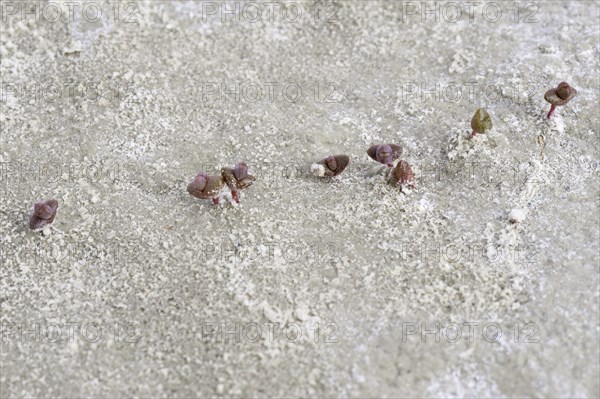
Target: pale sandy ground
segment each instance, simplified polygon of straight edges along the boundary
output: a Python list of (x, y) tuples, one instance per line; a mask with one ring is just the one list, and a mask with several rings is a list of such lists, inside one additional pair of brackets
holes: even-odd
[[(102, 1), (103, 15), (97, 23), (82, 18), (82, 4), (77, 2), (72, 21), (38, 18), (7, 15), (1, 26), (0, 53), (2, 78), (1, 129), (2, 191), (0, 205), (1, 268), (0, 297), (2, 336), (0, 391), (2, 397), (246, 397), (253, 396), (404, 397), (599, 397), (599, 67), (599, 2), (585, 1), (520, 2), (516, 22), (514, 2), (497, 3), (504, 14), (494, 23), (495, 5), (484, 17), (482, 4), (452, 24), (452, 9), (424, 21), (402, 2), (381, 1), (303, 2), (283, 18), (279, 2), (272, 21), (262, 4), (263, 15), (251, 24), (256, 6), (223, 23), (221, 3), (151, 1), (119, 5)], [(212, 171), (244, 159), (259, 179), (234, 207), (225, 196), (218, 208), (187, 195), (186, 185), (200, 169)], [(371, 143), (402, 143), (405, 159), (414, 165), (419, 190), (407, 196), (388, 186), (364, 151)], [(45, 235), (29, 231), (26, 222), (33, 202), (53, 197), (61, 202), (54, 230)], [(335, 153), (350, 154), (352, 162), (345, 172), (331, 181), (307, 176), (310, 162)], [(549, 122), (542, 117), (549, 108), (542, 94), (563, 79), (577, 88), (580, 94)], [(465, 141), (471, 115), (480, 106), (487, 107), (495, 123), (491, 134)], [(527, 219), (513, 226), (506, 218), (513, 207), (524, 210)], [(221, 84), (232, 90), (238, 81), (241, 94), (206, 94)], [(542, 158), (536, 138), (544, 134), (546, 145)], [(224, 324), (230, 335), (210, 328)], [(255, 103), (256, 86), (265, 92)]]

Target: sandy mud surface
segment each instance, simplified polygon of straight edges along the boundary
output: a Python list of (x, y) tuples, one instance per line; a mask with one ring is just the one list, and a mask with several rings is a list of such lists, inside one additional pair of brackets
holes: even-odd
[[(591, 1), (483, 2), (475, 7), (464, 2), (322, 1), (256, 2), (169, 1), (3, 2), (0, 41), (1, 102), (0, 289), (0, 393), (2, 397), (248, 397), (285, 396), (372, 397), (599, 397), (599, 116), (599, 2)], [(185, 187), (199, 171), (213, 174), (245, 160), (257, 182), (242, 192), (239, 206), (224, 188), (219, 206), (190, 196)], [(404, 193), (386, 183), (382, 167), (368, 157), (366, 149), (376, 143), (399, 143), (416, 176), (416, 190)], [(53, 198), (60, 203), (53, 227), (34, 233), (27, 225), (34, 202)], [(309, 174), (311, 163), (334, 154), (348, 154), (351, 163), (340, 176), (320, 179)], [(579, 94), (547, 121), (544, 92), (567, 80)], [(471, 116), (483, 106), (493, 118), (493, 130), (469, 140)]]

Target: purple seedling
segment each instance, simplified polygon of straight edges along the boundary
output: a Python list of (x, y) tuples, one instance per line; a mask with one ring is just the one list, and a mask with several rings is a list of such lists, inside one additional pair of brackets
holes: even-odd
[(492, 121), (490, 116), (486, 110), (480, 107), (475, 113), (472, 118), (471, 122), (472, 132), (470, 137), (473, 138), (476, 134), (481, 133), (485, 133), (492, 129)]
[(313, 175), (322, 177), (324, 176), (333, 177), (339, 175), (348, 165), (351, 159), (346, 155), (333, 155), (325, 158), (315, 163), (311, 167), (311, 171)]
[(34, 204), (34, 210), (30, 217), (29, 221), (29, 225), (30, 229), (36, 230), (52, 224), (56, 215), (58, 207), (58, 201), (53, 199), (45, 202), (39, 202)]
[(212, 198), (213, 204), (218, 205), (219, 201), (218, 195), (224, 184), (224, 182), (221, 176), (210, 176), (204, 173), (200, 173), (188, 184), (187, 189), (188, 193), (197, 198), (204, 199)]
[(415, 187), (414, 174), (410, 165), (407, 161), (401, 160), (396, 166), (393, 170), (388, 180), (389, 184), (402, 190), (404, 186), (414, 189)]
[(402, 148), (400, 145), (392, 144), (383, 144), (379, 145), (374, 145), (370, 147), (367, 151), (368, 155), (373, 159), (378, 162), (386, 165), (391, 168), (393, 166), (393, 162), (401, 156), (402, 152)]
[(240, 162), (235, 165), (233, 169), (231, 168), (221, 168), (221, 176), (222, 178), (229, 188), (232, 194), (232, 198), (236, 203), (240, 203), (238, 191), (249, 187), (253, 184), (256, 178), (248, 173), (248, 165), (244, 162)]
[(552, 105), (547, 115), (547, 119), (551, 118), (557, 106), (562, 106), (566, 104), (571, 100), (577, 95), (577, 90), (569, 86), (569, 84), (565, 82), (560, 82), (557, 87), (549, 90), (544, 94), (544, 99)]

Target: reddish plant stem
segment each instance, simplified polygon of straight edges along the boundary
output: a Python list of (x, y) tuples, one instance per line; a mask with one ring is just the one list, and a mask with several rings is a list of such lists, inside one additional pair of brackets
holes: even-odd
[(472, 130), (472, 132), (470, 136), (470, 138), (473, 138), (476, 134), (475, 130)]
[(550, 119), (552, 116), (556, 108), (556, 105), (552, 104), (551, 103), (551, 107), (550, 110), (547, 115), (547, 119)]
[(214, 205), (218, 205), (219, 204), (219, 200), (218, 195), (217, 197), (213, 197), (213, 199), (212, 200)]

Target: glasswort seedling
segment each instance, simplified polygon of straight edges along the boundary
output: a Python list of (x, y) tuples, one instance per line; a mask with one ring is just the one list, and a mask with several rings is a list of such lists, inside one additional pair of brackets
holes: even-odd
[(470, 138), (474, 137), (478, 133), (485, 133), (492, 129), (492, 121), (490, 116), (487, 111), (483, 108), (479, 108), (475, 113), (472, 118), (471, 122), (472, 132)]
[(551, 108), (547, 115), (547, 119), (551, 118), (557, 106), (562, 106), (566, 104), (574, 98), (577, 94), (577, 90), (571, 87), (568, 83), (564, 82), (560, 82), (557, 87), (549, 90), (545, 93), (544, 98), (547, 102), (551, 104)]
[(401, 160), (396, 166), (393, 170), (388, 180), (389, 184), (402, 190), (406, 187), (413, 189), (415, 188), (414, 174), (410, 165), (407, 161)]
[(212, 197), (212, 201), (217, 206), (219, 202), (218, 194), (224, 185), (223, 177), (219, 176), (210, 176), (204, 173), (200, 173), (188, 184), (187, 189), (188, 193), (197, 198), (202, 199), (207, 199)]
[(231, 192), (233, 200), (237, 203), (240, 203), (238, 192), (240, 190), (250, 187), (256, 179), (256, 178), (248, 173), (248, 165), (244, 162), (240, 162), (235, 165), (233, 169), (231, 168), (221, 168), (221, 176), (229, 188)]
[(402, 146), (395, 144), (383, 144), (379, 145), (373, 145), (367, 150), (367, 154), (373, 159), (380, 163), (384, 164), (391, 168), (393, 166), (393, 162), (401, 156), (402, 152)]
[(346, 168), (349, 163), (350, 159), (347, 155), (333, 155), (325, 158), (315, 163), (311, 167), (311, 172), (313, 175), (322, 177), (325, 176), (331, 177), (339, 175)]
[(55, 217), (57, 212), (58, 206), (58, 201), (53, 199), (43, 202), (39, 202), (34, 204), (34, 210), (30, 217), (29, 221), (29, 225), (30, 229), (36, 230), (44, 227), (53, 223)]

